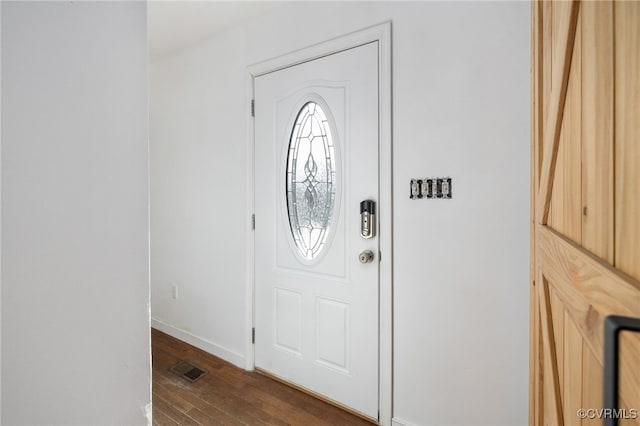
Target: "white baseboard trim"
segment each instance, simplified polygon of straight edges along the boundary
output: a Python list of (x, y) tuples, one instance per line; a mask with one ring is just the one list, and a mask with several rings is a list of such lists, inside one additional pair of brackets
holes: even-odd
[(240, 354), (207, 340), (192, 334), (186, 331), (156, 319), (152, 318), (151, 323), (152, 328), (154, 328), (171, 336), (194, 346), (233, 364), (243, 369), (245, 368), (245, 357)]
[(392, 426), (415, 426), (414, 424), (399, 418), (395, 417), (393, 418), (392, 419)]

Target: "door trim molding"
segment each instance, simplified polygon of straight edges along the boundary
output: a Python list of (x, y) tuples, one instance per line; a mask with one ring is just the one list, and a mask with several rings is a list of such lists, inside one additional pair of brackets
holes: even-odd
[(245, 369), (252, 371), (255, 367), (254, 347), (252, 339), (252, 329), (254, 325), (254, 262), (255, 258), (254, 233), (252, 227), (252, 215), (254, 211), (254, 121), (251, 115), (251, 102), (254, 98), (254, 79), (259, 76), (373, 42), (378, 42), (379, 94), (379, 228), (381, 258), (380, 263), (379, 302), (379, 424), (384, 425), (391, 425), (392, 416), (393, 366), (393, 319), (392, 315), (393, 277), (393, 246), (392, 149), (392, 85), (391, 22), (390, 21), (370, 27), (265, 61), (247, 67), (245, 85), (247, 112), (246, 130), (247, 206), (246, 219), (247, 227), (246, 248), (246, 296), (245, 340), (246, 356)]

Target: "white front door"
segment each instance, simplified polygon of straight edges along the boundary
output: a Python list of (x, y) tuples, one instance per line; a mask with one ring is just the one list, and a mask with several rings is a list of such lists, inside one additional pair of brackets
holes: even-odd
[[(379, 190), (378, 151), (378, 41), (257, 77), (254, 81), (255, 103), (255, 367), (337, 402), (374, 419), (378, 418), (379, 298), (379, 235), (365, 239), (361, 234), (361, 202), (367, 200), (377, 203)], [(369, 251), (373, 254), (373, 259), (360, 259), (360, 255)], [(377, 215), (369, 225), (375, 231), (377, 224)]]

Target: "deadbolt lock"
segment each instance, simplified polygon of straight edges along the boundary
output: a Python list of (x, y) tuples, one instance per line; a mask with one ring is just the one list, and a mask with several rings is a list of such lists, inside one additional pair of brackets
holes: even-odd
[(371, 250), (367, 250), (360, 253), (359, 257), (359, 261), (364, 264), (371, 263), (374, 258), (374, 254)]
[(365, 200), (360, 203), (360, 234), (362, 238), (366, 239), (370, 239), (375, 237), (376, 231), (375, 202), (372, 200)]

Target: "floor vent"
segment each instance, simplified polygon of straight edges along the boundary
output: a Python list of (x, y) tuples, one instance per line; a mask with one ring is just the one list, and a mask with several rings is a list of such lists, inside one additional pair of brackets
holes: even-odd
[(170, 371), (184, 378), (190, 382), (195, 382), (203, 376), (207, 374), (207, 371), (201, 369), (195, 366), (189, 362), (183, 360), (179, 362), (174, 366), (170, 368)]

